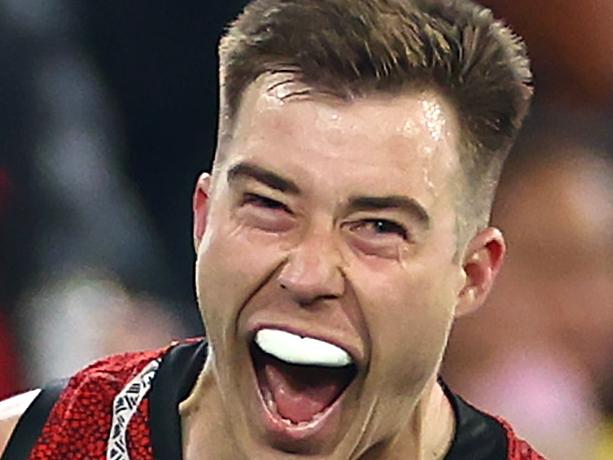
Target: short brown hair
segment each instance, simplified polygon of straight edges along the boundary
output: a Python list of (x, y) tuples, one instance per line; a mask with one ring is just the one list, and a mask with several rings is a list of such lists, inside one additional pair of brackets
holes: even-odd
[(462, 134), (459, 148), (464, 182), (470, 185), (468, 202), (473, 203), (466, 218), (481, 225), (488, 221), (493, 196), (503, 163), (527, 112), (532, 92), (530, 68), (524, 44), (510, 29), (494, 19), (491, 11), (469, 0), (253, 0), (230, 27), (220, 43), (221, 123), (232, 122), (246, 87), (263, 74), (288, 71), (294, 72), (296, 79), (314, 89), (348, 99), (376, 92), (395, 93), (411, 87), (434, 87), (456, 108)]

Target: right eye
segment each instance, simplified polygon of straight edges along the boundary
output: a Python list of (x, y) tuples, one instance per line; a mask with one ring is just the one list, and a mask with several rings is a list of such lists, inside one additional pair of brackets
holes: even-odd
[(242, 221), (250, 227), (256, 229), (269, 233), (281, 233), (290, 230), (294, 224), (294, 214), (288, 206), (277, 200), (262, 195), (251, 193), (244, 193), (241, 198), (239, 211)]
[(243, 196), (242, 205), (250, 205), (262, 208), (277, 210), (281, 210), (285, 211), (290, 212), (289, 208), (284, 204), (276, 200), (260, 195), (252, 193), (247, 193)]

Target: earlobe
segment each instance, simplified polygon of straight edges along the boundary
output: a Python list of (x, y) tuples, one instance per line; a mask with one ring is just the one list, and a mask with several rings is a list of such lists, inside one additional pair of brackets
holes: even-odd
[(206, 229), (209, 200), (210, 182), (211, 178), (208, 173), (202, 173), (197, 180), (193, 197), (193, 216), (194, 220), (193, 227), (193, 238), (195, 251), (197, 251)]
[(469, 243), (463, 263), (463, 268), (466, 281), (459, 294), (459, 299), (456, 311), (456, 316), (461, 316), (473, 312), (482, 305), (491, 290), (495, 279), (502, 265), (506, 249), (503, 236), (498, 228), (488, 227), (477, 234)]

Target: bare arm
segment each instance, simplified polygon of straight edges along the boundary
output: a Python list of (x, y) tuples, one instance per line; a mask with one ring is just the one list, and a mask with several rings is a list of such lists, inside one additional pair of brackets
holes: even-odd
[(3, 453), (14, 429), (20, 418), (26, 410), (38, 395), (41, 390), (34, 390), (13, 397), (3, 401), (0, 401), (0, 456)]

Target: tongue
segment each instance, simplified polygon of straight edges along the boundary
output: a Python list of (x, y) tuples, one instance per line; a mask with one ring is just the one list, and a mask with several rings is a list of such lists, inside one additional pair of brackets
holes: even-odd
[(346, 368), (337, 369), (311, 366), (301, 366), (287, 364), (273, 358), (266, 358), (264, 366), (264, 374), (269, 388), (276, 403), (278, 413), (283, 417), (297, 423), (312, 420), (314, 416), (330, 406), (339, 396), (349, 383), (351, 376), (351, 370)]

